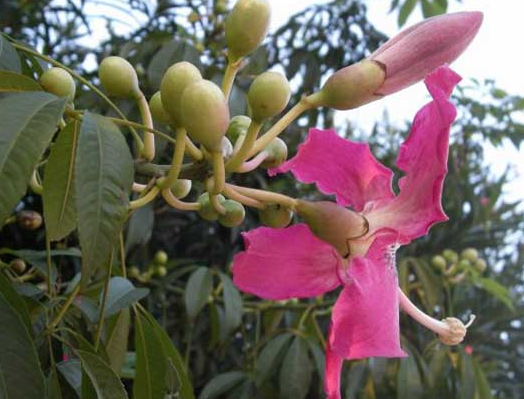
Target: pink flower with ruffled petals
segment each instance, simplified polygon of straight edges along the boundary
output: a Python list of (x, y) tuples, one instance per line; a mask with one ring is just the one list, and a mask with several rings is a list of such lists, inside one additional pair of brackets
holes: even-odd
[[(238, 288), (263, 298), (276, 300), (313, 297), (343, 286), (333, 310), (326, 359), (326, 389), (329, 399), (340, 399), (339, 387), (340, 375), (343, 359), (359, 359), (369, 357), (401, 357), (406, 356), (399, 343), (399, 302), (404, 309), (417, 318), (409, 300), (399, 292), (395, 263), (395, 252), (398, 247), (426, 234), (433, 224), (447, 220), (441, 205), (443, 183), (447, 170), (448, 144), (450, 127), (456, 116), (456, 109), (449, 101), (450, 94), (461, 78), (448, 67), (443, 66), (427, 76), (425, 82), (433, 99), (416, 114), (410, 134), (400, 149), (396, 165), (405, 174), (399, 181), (399, 192), (396, 196), (392, 189), (393, 173), (374, 158), (367, 145), (343, 139), (333, 131), (311, 130), (307, 139), (300, 147), (296, 156), (276, 169), (269, 171), (272, 175), (289, 171), (301, 182), (314, 183), (322, 193), (335, 196), (338, 209), (356, 215), (367, 221), (367, 228), (363, 235), (342, 238), (347, 241), (347, 253), (318, 238), (306, 224), (299, 224), (283, 229), (261, 227), (244, 234), (245, 250), (235, 256), (233, 264), (234, 281)], [(462, 340), (466, 331), (456, 319), (448, 319), (453, 327), (430, 318), (421, 322), (428, 326), (452, 343)]]

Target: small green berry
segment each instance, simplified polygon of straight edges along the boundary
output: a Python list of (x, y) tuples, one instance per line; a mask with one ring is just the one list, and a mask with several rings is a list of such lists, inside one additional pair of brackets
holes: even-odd
[(42, 224), (42, 216), (38, 212), (34, 211), (27, 211), (23, 210), (25, 211), (20, 211), (17, 215), (17, 222), (20, 227), (25, 230), (35, 230), (39, 228)]
[(450, 249), (445, 249), (442, 253), (443, 257), (451, 264), (456, 263), (459, 259), (459, 258), (458, 254), (454, 251)]
[(253, 120), (259, 122), (277, 115), (283, 111), (287, 105), (290, 99), (290, 95), (291, 91), (289, 83), (285, 77), (281, 74), (276, 72), (265, 72), (255, 78), (248, 91), (248, 99), (253, 115)]
[(274, 228), (283, 228), (289, 225), (293, 216), (293, 214), (291, 210), (287, 208), (280, 205), (269, 205), (264, 209), (259, 210), (259, 217), (261, 222), (265, 225)]
[(127, 271), (127, 275), (131, 278), (137, 278), (140, 274), (140, 270), (135, 266), (131, 266), (133, 267), (129, 267)]
[(265, 168), (274, 168), (279, 166), (286, 161), (288, 153), (287, 146), (283, 140), (277, 137), (270, 142), (265, 148), (264, 151), (268, 153), (268, 157), (262, 162), (261, 166)]
[(483, 273), (487, 268), (487, 263), (484, 259), (478, 258), (473, 263), (473, 267), (478, 271), (481, 273)]
[(457, 265), (458, 270), (463, 271), (467, 270), (471, 268), (471, 263), (469, 260), (463, 259), (459, 261)]
[(112, 96), (120, 98), (125, 98), (136, 97), (140, 93), (138, 79), (136, 71), (130, 63), (122, 57), (110, 56), (103, 60), (99, 67), (99, 78), (102, 85), (107, 93)]
[(155, 268), (155, 274), (160, 277), (163, 277), (167, 275), (167, 268), (164, 266), (160, 266)]
[(27, 266), (25, 262), (21, 259), (18, 258), (13, 260), (9, 263), (9, 265), (16, 273), (20, 274), (24, 273), (27, 268)]
[(156, 92), (150, 99), (149, 104), (150, 109), (153, 119), (163, 124), (168, 125), (171, 123), (171, 119), (169, 115), (166, 111), (163, 106), (160, 92)]
[(241, 135), (242, 136), (246, 134), (251, 123), (251, 118), (243, 115), (239, 115), (232, 118), (229, 124), (228, 128), (226, 132), (227, 137), (235, 143)]
[(244, 206), (240, 203), (236, 201), (232, 200), (225, 200), (223, 204), (222, 204), (226, 210), (226, 213), (223, 215), (219, 215), (218, 219), (219, 223), (225, 227), (229, 227), (230, 228), (239, 226), (243, 221), (245, 217), (245, 211)]
[(44, 71), (40, 78), (40, 84), (45, 91), (53, 94), (59, 97), (67, 97), (70, 102), (74, 100), (76, 89), (75, 83), (69, 72), (62, 68), (53, 67)]
[(179, 199), (185, 198), (189, 193), (192, 187), (192, 181), (187, 179), (178, 179), (172, 184), (171, 189), (172, 193)]
[(268, 0), (239, 0), (235, 5), (227, 19), (225, 28), (226, 34), (226, 41), (228, 49), (228, 57), (231, 62), (235, 62), (254, 51), (262, 42), (266, 36), (269, 28), (271, 10)]
[(197, 67), (190, 63), (185, 61), (174, 64), (166, 71), (162, 79), (160, 88), (162, 104), (169, 115), (175, 127), (182, 127), (181, 102), (182, 96), (186, 88), (191, 84), (202, 80), (201, 74)]
[(183, 125), (186, 129), (188, 134), (195, 140), (199, 142), (209, 151), (222, 151), (222, 140), (226, 132), (229, 122), (229, 111), (226, 100), (222, 91), (216, 84), (208, 80), (201, 80), (201, 81), (193, 83), (187, 87), (182, 96), (181, 104), (182, 118)]
[(443, 256), (439, 255), (437, 255), (432, 257), (431, 262), (432, 266), (441, 271), (445, 269), (447, 264), (446, 260)]
[(168, 260), (168, 256), (166, 252), (164, 251), (158, 251), (155, 255), (154, 259), (154, 263), (158, 265), (164, 265), (166, 264)]
[[(210, 200), (209, 193), (205, 192), (199, 197), (197, 201), (201, 204), (201, 208), (198, 212), (201, 218), (208, 221), (213, 221), (218, 219), (219, 215), (213, 206)], [(219, 203), (223, 204), (225, 202), (225, 198), (221, 195), (218, 195), (218, 199)]]
[(473, 262), (477, 259), (479, 255), (477, 250), (474, 248), (465, 248), (461, 253), (461, 258), (464, 259), (469, 260), (467, 261)]

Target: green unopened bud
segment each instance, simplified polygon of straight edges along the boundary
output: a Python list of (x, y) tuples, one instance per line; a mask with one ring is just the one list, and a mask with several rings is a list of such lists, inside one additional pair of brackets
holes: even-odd
[(74, 100), (76, 89), (75, 83), (69, 72), (62, 68), (53, 67), (44, 71), (40, 78), (40, 84), (45, 91), (53, 94), (59, 97), (67, 97), (70, 102)]
[(450, 249), (445, 249), (442, 253), (443, 257), (450, 263), (452, 264), (458, 262), (459, 258), (458, 254), (454, 251)]
[(268, 153), (268, 156), (261, 165), (262, 167), (267, 168), (274, 168), (279, 166), (287, 160), (288, 151), (286, 143), (281, 139), (277, 137), (270, 142), (265, 148), (264, 151)]
[(283, 228), (289, 225), (291, 221), (293, 214), (291, 210), (287, 208), (280, 205), (269, 205), (264, 209), (259, 210), (259, 217), (261, 222), (265, 225), (274, 228)]
[(440, 255), (437, 255), (432, 257), (431, 262), (432, 266), (441, 271), (445, 270), (447, 263), (444, 257)]
[(460, 256), (461, 256), (462, 259), (465, 259), (471, 262), (474, 262), (477, 258), (478, 260), (478, 251), (474, 248), (467, 248), (462, 251)]
[(337, 71), (328, 79), (320, 91), (308, 97), (308, 101), (315, 107), (328, 107), (340, 110), (344, 110), (353, 109), (382, 97), (375, 92), (382, 86), (385, 79), (385, 72), (379, 64), (373, 61), (366, 60), (357, 63)]
[(154, 263), (158, 265), (164, 265), (166, 264), (168, 260), (168, 256), (166, 252), (164, 251), (157, 251), (154, 258)]
[(244, 206), (240, 203), (236, 201), (232, 200), (225, 200), (223, 204), (226, 211), (225, 215), (219, 215), (218, 219), (219, 223), (225, 227), (229, 227), (230, 228), (239, 226), (243, 221), (245, 217), (245, 211)]
[[(231, 142), (227, 137), (223, 137), (222, 139), (221, 146), (221, 152), (224, 159), (227, 160), (233, 153), (233, 146)], [(210, 159), (211, 158), (211, 154), (207, 151), (205, 147), (202, 149), (205, 159)]]
[(160, 277), (163, 277), (167, 275), (167, 268), (164, 266), (160, 266), (155, 268), (155, 274)]
[(162, 101), (160, 92), (156, 92), (151, 98), (149, 102), (149, 106), (153, 119), (163, 124), (168, 125), (171, 123), (171, 119), (169, 115), (165, 109), (164, 109)]
[(169, 115), (175, 127), (182, 127), (183, 125), (181, 110), (181, 102), (183, 93), (188, 86), (194, 83), (202, 80), (201, 74), (197, 67), (190, 63), (185, 61), (172, 65), (165, 73), (162, 79), (160, 88), (162, 104)]
[(226, 134), (231, 141), (236, 142), (240, 136), (242, 136), (246, 134), (251, 123), (251, 118), (243, 115), (239, 115), (232, 118), (227, 129)]
[(102, 85), (107, 93), (112, 96), (120, 98), (125, 98), (136, 97), (140, 91), (137, 74), (134, 68), (128, 61), (121, 57), (111, 56), (103, 60), (99, 67), (99, 78)]
[(21, 259), (17, 258), (17, 259), (12, 260), (9, 264), (12, 270), (19, 274), (20, 274), (24, 273), (27, 268), (27, 266), (25, 262)]
[[(209, 193), (205, 192), (196, 200), (201, 204), (201, 208), (198, 212), (201, 218), (208, 221), (213, 221), (218, 219), (219, 215), (210, 200)], [(218, 195), (218, 200), (221, 205), (225, 202), (225, 198), (221, 195)]]
[(457, 268), (459, 271), (463, 271), (467, 270), (471, 268), (471, 262), (465, 259), (461, 259), (457, 264)]
[(271, 10), (268, 0), (239, 0), (235, 5), (227, 19), (225, 28), (226, 32), (226, 41), (228, 49), (228, 57), (231, 62), (235, 62), (254, 51), (262, 42), (266, 36), (269, 28)]
[(140, 271), (137, 266), (132, 266), (127, 269), (127, 275), (131, 278), (136, 278), (140, 275)]
[(487, 263), (484, 259), (478, 258), (480, 259), (476, 259), (473, 263), (473, 267), (478, 271), (481, 273), (483, 273), (487, 268)]
[(214, 9), (215, 13), (219, 14), (223, 14), (227, 12), (228, 10), (227, 5), (227, 1), (225, 0), (217, 0), (216, 2), (215, 0)]
[(202, 80), (189, 85), (183, 93), (181, 104), (182, 118), (183, 124), (191, 138), (201, 143), (204, 147), (210, 151), (216, 151), (220, 152), (222, 149), (222, 141), (229, 123), (229, 111), (226, 100), (222, 91), (216, 84), (208, 80)]
[(38, 212), (34, 211), (22, 211), (17, 214), (17, 222), (19, 226), (23, 229), (28, 230), (35, 230), (39, 228), (42, 224), (42, 216)]
[(173, 194), (179, 199), (185, 198), (189, 193), (192, 187), (192, 181), (187, 179), (177, 179), (170, 187)]
[(297, 214), (302, 217), (311, 230), (313, 234), (322, 240), (332, 245), (339, 253), (343, 257), (351, 256), (351, 249), (349, 240), (363, 236), (368, 232), (369, 228), (367, 220), (362, 216), (355, 212), (328, 201), (312, 202), (298, 200), (296, 208)]
[(248, 91), (248, 99), (253, 115), (253, 120), (259, 122), (277, 115), (282, 112), (287, 105), (290, 99), (290, 88), (289, 83), (285, 77), (281, 74), (276, 72), (265, 72), (255, 78)]

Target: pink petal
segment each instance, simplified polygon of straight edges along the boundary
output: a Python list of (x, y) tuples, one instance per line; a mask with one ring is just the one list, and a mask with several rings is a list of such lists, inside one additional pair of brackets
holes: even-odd
[(460, 12), (430, 18), (402, 32), (387, 42), (370, 56), (372, 60), (380, 62), (386, 68), (386, 80), (377, 93), (385, 95), (393, 93), (421, 80), (429, 73), (441, 65), (452, 63), (468, 46), (476, 35), (482, 23), (483, 17), (482, 12)]
[(233, 264), (234, 282), (240, 290), (268, 299), (277, 300), (304, 297), (313, 297), (335, 289), (340, 284), (337, 271), (342, 260), (331, 246), (316, 238), (305, 224), (299, 224), (283, 229), (276, 229), (261, 227), (244, 234), (246, 249), (234, 257)]
[(392, 198), (391, 184), (392, 172), (373, 157), (367, 144), (353, 142), (340, 137), (332, 130), (323, 131), (311, 128), (307, 140), (300, 146), (296, 156), (279, 167), (269, 171), (269, 175), (291, 171), (299, 181), (306, 183), (315, 183), (320, 191), (327, 195), (335, 194), (338, 205), (351, 206), (359, 212), (368, 201), (387, 199)]
[(410, 239), (426, 235), (430, 227), (435, 223), (447, 220), (441, 202), (443, 184), (447, 169), (448, 148), (450, 127), (456, 116), (456, 110), (454, 106), (448, 99), (455, 85), (460, 81), (460, 76), (447, 67), (441, 67), (426, 77), (425, 83), (432, 96), (433, 100), (419, 111), (414, 120), (410, 134), (400, 149), (396, 165), (406, 174), (399, 182), (400, 194), (386, 205), (373, 210), (366, 214), (372, 230), (388, 227), (396, 230)]
[(379, 232), (364, 258), (357, 257), (352, 261), (348, 272), (352, 282), (343, 289), (334, 307), (332, 315), (332, 327), (330, 341), (331, 348), (337, 355), (349, 359), (358, 359), (370, 357), (403, 357), (407, 354), (400, 348), (399, 331), (398, 281), (395, 266), (394, 253), (395, 245), (398, 239), (398, 233), (390, 230)]
[(341, 374), (343, 363), (343, 358), (335, 353), (331, 347), (331, 332), (332, 328), (330, 325), (330, 330), (328, 334), (328, 338), (326, 352), (325, 375), (324, 388), (327, 395), (327, 399), (341, 399), (340, 390), (340, 384)]

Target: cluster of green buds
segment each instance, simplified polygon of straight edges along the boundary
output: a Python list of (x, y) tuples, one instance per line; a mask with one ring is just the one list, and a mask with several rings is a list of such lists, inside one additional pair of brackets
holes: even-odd
[(165, 251), (159, 250), (161, 251), (157, 251), (151, 263), (147, 267), (145, 271), (141, 271), (137, 266), (132, 266), (128, 267), (127, 272), (128, 277), (135, 279), (140, 282), (145, 284), (149, 282), (154, 276), (161, 277), (165, 277), (167, 274), (167, 268), (168, 256)]
[(451, 249), (445, 249), (441, 254), (433, 256), (431, 260), (431, 265), (445, 276), (449, 283), (453, 284), (457, 284), (465, 280), (468, 275), (478, 275), (483, 273), (487, 268), (487, 264), (486, 260), (480, 257), (478, 251), (474, 248), (467, 248), (458, 253)]

